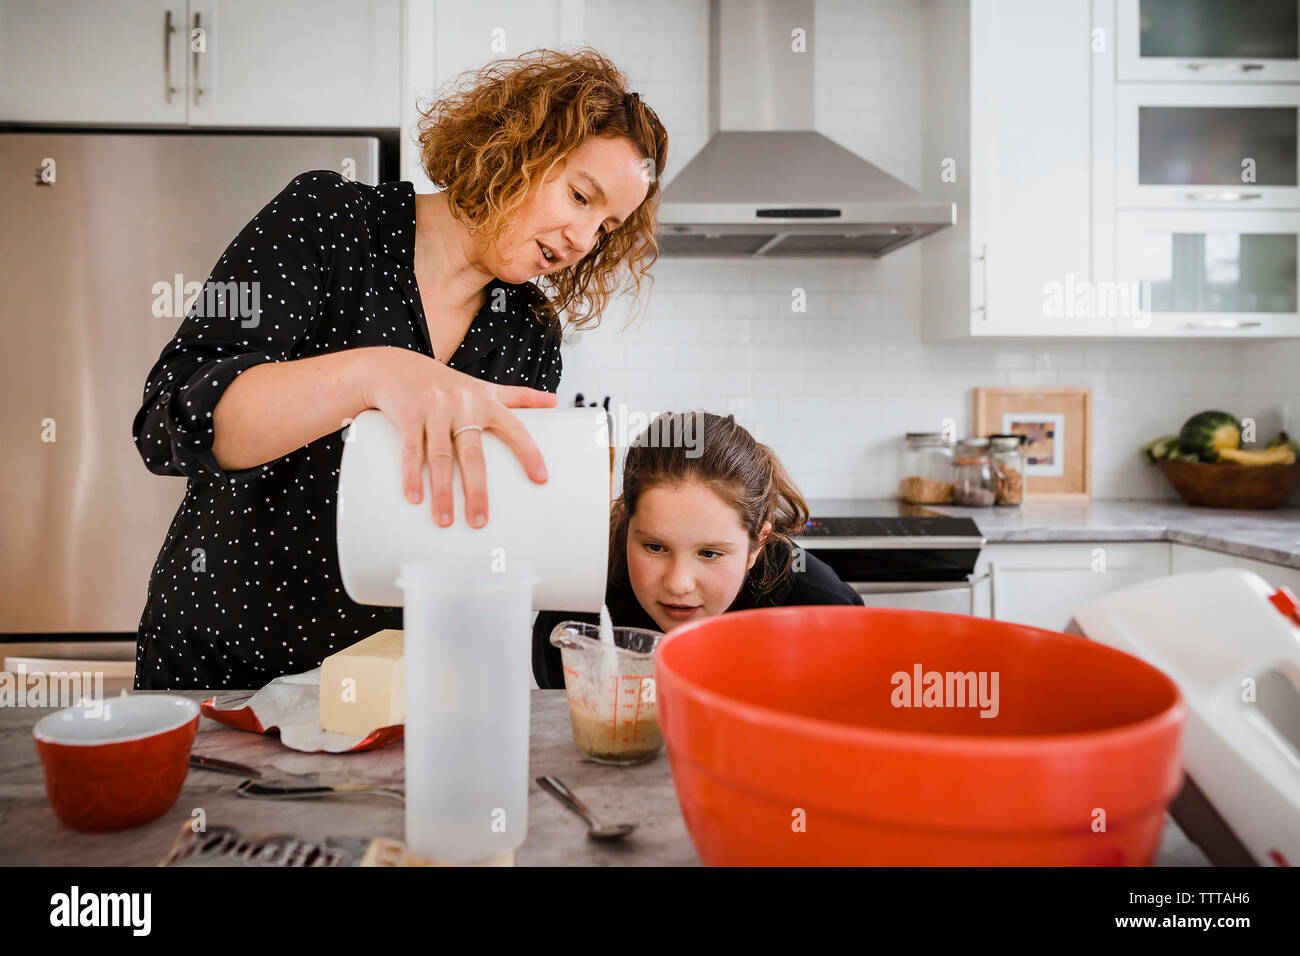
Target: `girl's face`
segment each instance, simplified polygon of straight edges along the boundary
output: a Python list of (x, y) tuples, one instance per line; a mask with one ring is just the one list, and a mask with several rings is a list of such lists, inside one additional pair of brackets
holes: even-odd
[[(723, 613), (735, 599), (758, 556), (760, 542), (751, 549), (748, 535), (735, 510), (709, 488), (693, 482), (680, 485), (656, 485), (640, 494), (635, 514), (629, 519), (626, 554), (630, 582), (638, 601), (665, 634), (684, 623)], [(763, 535), (771, 528), (765, 524)]]
[(502, 234), (485, 260), (491, 271), (502, 281), (519, 284), (542, 274), (551, 274), (572, 266), (592, 252), (602, 233), (614, 230), (628, 219), (648, 194), (652, 162), (647, 170), (633, 143), (626, 138), (589, 136), (575, 151), (554, 166), (528, 196), (516, 221)]

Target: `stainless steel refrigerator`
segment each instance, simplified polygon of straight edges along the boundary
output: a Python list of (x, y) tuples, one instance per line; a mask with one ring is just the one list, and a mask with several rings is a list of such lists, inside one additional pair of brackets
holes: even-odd
[(145, 602), (149, 575), (187, 480), (148, 473), (132, 442), (131, 421), (141, 402), (146, 374), (183, 319), (177, 314), (155, 317), (156, 284), (203, 283), (228, 244), (251, 218), (298, 174), (312, 169), (354, 170), (353, 179), (374, 185), (378, 178), (379, 140), (361, 136), (44, 133), (0, 133), (0, 333), (3, 337), (0, 389), (0, 641), (75, 638), (131, 638)]

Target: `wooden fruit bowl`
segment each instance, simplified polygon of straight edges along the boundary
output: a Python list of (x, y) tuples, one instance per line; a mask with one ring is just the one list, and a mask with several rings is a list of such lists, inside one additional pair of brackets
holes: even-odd
[(1188, 505), (1218, 508), (1257, 509), (1275, 508), (1283, 505), (1300, 478), (1300, 461), (1288, 465), (1280, 464), (1253, 466), (1230, 463), (1209, 463), (1162, 460), (1160, 464), (1165, 477)]

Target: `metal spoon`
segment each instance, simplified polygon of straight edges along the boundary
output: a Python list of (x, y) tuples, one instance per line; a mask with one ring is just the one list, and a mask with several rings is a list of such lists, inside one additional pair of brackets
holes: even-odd
[(626, 824), (602, 825), (594, 816), (589, 809), (562, 781), (552, 776), (540, 776), (535, 779), (541, 788), (554, 796), (565, 806), (584, 819), (588, 826), (588, 838), (605, 841), (621, 839), (636, 829), (637, 824)]

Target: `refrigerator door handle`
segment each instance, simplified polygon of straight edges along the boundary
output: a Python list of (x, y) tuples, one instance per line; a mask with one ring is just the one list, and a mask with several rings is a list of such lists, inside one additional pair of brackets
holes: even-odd
[(165, 100), (169, 105), (172, 101), (172, 96), (177, 90), (172, 84), (171, 55), (172, 37), (176, 32), (173, 22), (173, 15), (170, 9), (165, 12), (164, 39), (164, 78)]

